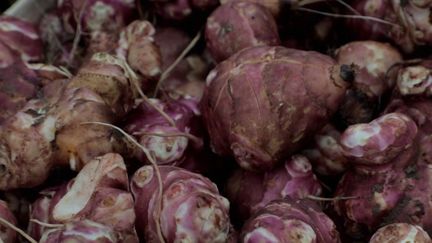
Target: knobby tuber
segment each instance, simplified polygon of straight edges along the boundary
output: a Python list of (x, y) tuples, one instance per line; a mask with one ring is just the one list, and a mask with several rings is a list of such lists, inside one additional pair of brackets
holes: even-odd
[(207, 85), (202, 102), (202, 110), (208, 132), (209, 132), (213, 151), (220, 155), (226, 156), (233, 155), (242, 168), (249, 170), (271, 169), (279, 162), (303, 147), (306, 141), (325, 125), (330, 116), (335, 112), (344, 96), (348, 83), (343, 80), (349, 78), (351, 70), (345, 66), (338, 66), (333, 59), (323, 54), (280, 47), (272, 47), (262, 46), (249, 48), (239, 52), (217, 66), (207, 77)]

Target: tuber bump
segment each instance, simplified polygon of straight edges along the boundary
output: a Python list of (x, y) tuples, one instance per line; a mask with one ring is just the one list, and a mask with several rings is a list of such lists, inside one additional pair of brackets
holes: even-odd
[(215, 60), (219, 62), (224, 60), (241, 50), (249, 47), (263, 45), (276, 45), (280, 44), (280, 40), (275, 20), (269, 11), (264, 7), (258, 4), (246, 2), (232, 2), (220, 6), (211, 14), (207, 20), (205, 34), (207, 47)]
[(232, 174), (227, 183), (227, 196), (232, 204), (234, 215), (244, 220), (258, 210), (262, 208), (272, 200), (290, 197), (296, 199), (306, 198), (308, 195), (317, 196), (321, 194), (321, 187), (318, 181), (312, 171), (312, 166), (305, 156), (298, 155), (294, 155), (282, 166), (278, 167), (271, 171), (263, 173), (254, 173), (238, 169)]

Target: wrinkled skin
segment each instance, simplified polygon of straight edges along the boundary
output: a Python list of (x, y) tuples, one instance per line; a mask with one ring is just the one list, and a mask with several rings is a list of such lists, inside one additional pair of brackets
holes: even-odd
[(69, 242), (92, 243), (110, 243), (125, 242), (117, 238), (115, 231), (111, 228), (95, 222), (88, 220), (83, 220), (67, 223), (63, 227), (57, 228), (53, 228), (46, 231), (39, 242), (40, 243), (65, 243)]
[(82, 16), (81, 24), (83, 31), (89, 33), (97, 31), (111, 32), (112, 33), (119, 32), (121, 28), (127, 25), (135, 16), (135, 2), (128, 0), (61, 0), (63, 1), (58, 1), (57, 8), (65, 30), (69, 33), (75, 33), (77, 24), (76, 20), (76, 16)]
[(368, 122), (374, 118), (379, 108), (377, 104), (383, 95), (387, 94), (395, 85), (392, 79), (386, 79), (387, 73), (390, 67), (397, 63), (403, 61), (400, 53), (394, 48), (388, 44), (374, 41), (355, 41), (345, 45), (336, 50), (336, 61), (341, 65), (352, 65), (355, 70), (353, 83), (353, 87), (347, 91), (343, 104), (339, 109), (338, 113), (342, 121), (347, 125)]
[(260, 210), (246, 222), (242, 229), (240, 241), (247, 243), (264, 242), (279, 242), (283, 243), (298, 242), (323, 243), (330, 242), (340, 242), (339, 235), (334, 224), (331, 219), (320, 210), (313, 202), (304, 200), (295, 200), (288, 198), (286, 199), (273, 201)]
[[(156, 78), (160, 75), (162, 67), (162, 62), (159, 47), (154, 42), (155, 29), (150, 22), (136, 20), (124, 28), (120, 34), (118, 44), (116, 51), (117, 56), (126, 60), (132, 69), (136, 71), (146, 79), (152, 79)], [(143, 86), (148, 89), (149, 84)]]
[(317, 196), (321, 194), (321, 186), (312, 171), (312, 166), (308, 160), (303, 156), (299, 155), (294, 155), (291, 159), (287, 160), (284, 165), (266, 173), (262, 174), (257, 174), (242, 170), (238, 170), (232, 174), (227, 183), (227, 196), (233, 206), (233, 211), (240, 219), (245, 220), (249, 218), (251, 214), (262, 208), (272, 200), (281, 199), (287, 197), (298, 199), (306, 197), (310, 195)]
[(135, 199), (135, 210), (137, 217), (136, 225), (137, 229), (145, 241), (151, 243), (156, 242), (160, 242), (157, 232), (157, 226), (156, 222), (160, 222), (160, 229), (165, 242), (175, 242), (179, 241), (196, 242), (230, 242), (231, 232), (231, 227), (228, 213), (229, 211), (229, 204), (228, 200), (219, 195), (216, 185), (206, 178), (200, 175), (176, 167), (168, 166), (159, 166), (163, 187), (162, 202), (160, 214), (158, 214), (158, 185), (155, 173), (152, 166), (145, 166), (136, 171), (131, 182), (131, 189)]
[(269, 170), (279, 162), (300, 149), (307, 139), (311, 138), (325, 123), (336, 110), (345, 93), (347, 85), (341, 78), (346, 76), (330, 57), (314, 52), (309, 52), (279, 47), (253, 47), (240, 52), (218, 65), (207, 77), (207, 86), (201, 104), (206, 125), (209, 132), (213, 151), (222, 156), (234, 156), (242, 168), (248, 170)]
[[(12, 243), (16, 242), (17, 237), (17, 233), (15, 231), (8, 227), (0, 223), (0, 241), (6, 243)], [(4, 201), (0, 200), (0, 218), (7, 221), (12, 224), (15, 225), (17, 224), (17, 220), (8, 207), (7, 203)]]
[(394, 223), (396, 224), (391, 224), (383, 227), (378, 230), (372, 237), (368, 243), (403, 243), (407, 242), (424, 243), (432, 242), (431, 238), (429, 236), (421, 227), (404, 223)]
[(36, 28), (33, 24), (14, 17), (6, 16), (0, 16), (0, 41), (11, 49), (15, 51), (21, 58), (24, 62), (30, 61), (28, 62), (42, 61), (43, 57), (43, 47), (41, 39), (38, 32)]
[[(147, 103), (143, 102), (130, 116), (126, 121), (125, 131), (134, 136), (140, 144), (150, 151), (158, 164), (165, 165), (173, 165), (180, 166), (187, 161), (187, 157), (197, 153), (202, 149), (203, 142), (201, 138), (197, 137), (197, 141), (192, 140), (180, 134), (183, 133), (200, 136), (202, 132), (200, 128), (201, 125), (198, 119), (200, 115), (197, 102), (193, 100), (185, 99), (166, 101), (155, 99), (151, 99), (152, 104), (159, 107), (162, 110), (176, 123), (174, 128), (160, 113)], [(144, 153), (140, 148), (136, 148), (136, 155), (143, 163), (149, 163)], [(153, 136), (150, 134), (159, 134), (163, 136)]]
[(138, 97), (136, 85), (140, 85), (139, 81), (134, 79), (133, 75), (127, 68), (124, 60), (106, 53), (97, 53), (92, 56), (90, 61), (80, 68), (79, 72), (74, 76), (68, 84), (67, 88), (78, 88), (85, 87), (90, 89), (100, 95), (109, 106), (116, 114), (123, 115), (131, 109), (134, 104), (135, 99)]
[(313, 142), (311, 146), (303, 150), (302, 150), (301, 154), (307, 157), (312, 164), (314, 171), (321, 175), (337, 175), (342, 173), (346, 171), (348, 167), (348, 159), (345, 155), (343, 150), (339, 142), (341, 134), (335, 127), (330, 124), (325, 125), (319, 132), (315, 134)]
[[(128, 178), (125, 165), (120, 155), (116, 154), (106, 154), (91, 161), (82, 169), (75, 179), (64, 185), (55, 189), (34, 203), (33, 208), (32, 216), (43, 222), (59, 224), (67, 224), (73, 221), (87, 219), (102, 224), (111, 228), (119, 235), (115, 236), (125, 242), (138, 242), (134, 227), (135, 213), (133, 209), (134, 205), (132, 195), (128, 191)], [(35, 225), (31, 232), (36, 236), (43, 232), (49, 230)]]
[(57, 118), (56, 124), (55, 155), (57, 164), (69, 164), (71, 169), (79, 171), (84, 165), (95, 157), (100, 156), (106, 153), (121, 150), (121, 144), (119, 139), (115, 137), (111, 129), (104, 126), (82, 123), (89, 122), (103, 122), (111, 124), (115, 121), (114, 115), (101, 96), (86, 88), (70, 88), (65, 90), (61, 97), (56, 101), (54, 106), (50, 110), (50, 114)]
[(241, 50), (248, 47), (264, 45), (276, 46), (280, 44), (280, 40), (275, 20), (269, 11), (264, 7), (258, 4), (246, 2), (234, 2), (221, 5), (211, 14), (207, 20), (205, 34), (207, 47), (215, 60), (219, 62), (224, 60)]
[(40, 100), (32, 100), (22, 109), (18, 113), (6, 120), (0, 128), (0, 190), (6, 190), (18, 188), (26, 188), (35, 186), (41, 184), (47, 177), (50, 169), (53, 163), (53, 151), (51, 145), (55, 138), (55, 134), (56, 118), (46, 113), (48, 110), (48, 105), (44, 102)]

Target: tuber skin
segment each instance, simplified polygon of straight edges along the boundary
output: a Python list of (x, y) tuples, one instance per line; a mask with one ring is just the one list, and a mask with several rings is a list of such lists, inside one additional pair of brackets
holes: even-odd
[(367, 124), (358, 124), (348, 127), (341, 136), (341, 145), (346, 155), (353, 159), (350, 163), (357, 163), (365, 165), (381, 165), (392, 161), (402, 152), (412, 145), (417, 134), (418, 129), (416, 123), (409, 117), (400, 113), (388, 113), (374, 120)]
[(224, 60), (241, 50), (250, 47), (264, 45), (275, 46), (280, 44), (280, 40), (275, 20), (269, 11), (264, 7), (258, 4), (247, 2), (232, 2), (220, 6), (211, 14), (207, 20), (205, 34), (207, 47), (215, 61), (219, 62)]
[(248, 243), (261, 242), (314, 242), (318, 243), (335, 242), (341, 242), (336, 227), (330, 218), (321, 211), (312, 201), (302, 200), (294, 200), (290, 198), (272, 201), (259, 211), (246, 222), (242, 229), (240, 238), (242, 242)]
[(387, 94), (395, 85), (391, 78), (386, 80), (387, 71), (394, 65), (402, 61), (402, 58), (399, 52), (389, 44), (375, 41), (355, 41), (344, 45), (335, 52), (336, 61), (341, 65), (352, 65), (355, 70), (354, 78), (351, 89), (347, 91), (344, 102), (339, 109), (340, 120), (347, 125), (370, 122), (374, 118), (379, 110), (378, 103), (383, 100), (382, 97)]
[[(125, 123), (125, 131), (134, 136), (140, 144), (152, 153), (156, 163), (163, 165), (173, 165), (182, 167), (183, 164), (189, 162), (188, 157), (196, 155), (202, 149), (203, 143), (202, 138), (196, 137), (197, 142), (180, 134), (190, 134), (194, 136), (201, 136), (202, 131), (201, 127), (202, 125), (199, 120), (200, 114), (197, 101), (190, 99), (183, 99), (166, 101), (155, 99), (150, 99), (151, 105), (142, 102), (139, 107), (131, 113)], [(137, 148), (135, 153), (137, 158), (144, 163), (150, 163), (142, 150)], [(160, 107), (159, 108), (164, 112), (174, 121), (175, 127), (163, 116), (152, 106)], [(153, 136), (150, 134), (159, 134), (163, 136)]]
[(295, 199), (299, 199), (304, 198), (310, 195), (315, 196), (319, 196), (322, 190), (321, 186), (312, 171), (312, 166), (305, 156), (298, 155), (294, 155), (281, 166), (271, 171), (261, 174), (257, 174), (239, 169), (232, 174), (228, 181), (226, 186), (227, 196), (232, 204), (234, 215), (238, 216), (239, 219), (244, 220), (248, 219), (253, 213), (262, 208), (271, 201), (288, 197)]
[[(66, 224), (79, 220), (87, 219), (104, 225), (109, 227), (116, 232), (117, 236), (121, 242), (138, 242), (134, 226), (135, 219), (134, 202), (131, 194), (128, 190), (128, 177), (125, 164), (121, 156), (117, 154), (110, 153), (95, 158), (84, 167), (79, 173), (76, 178), (64, 185), (57, 188), (53, 191), (49, 192), (48, 196), (44, 196), (33, 204), (32, 216), (42, 222), (58, 224)], [(40, 228), (40, 226), (34, 225), (33, 232), (36, 236), (42, 231), (49, 231), (49, 228)]]
[(230, 242), (232, 229), (229, 218), (229, 204), (228, 200), (219, 195), (216, 185), (206, 178), (198, 174), (194, 173), (172, 166), (159, 166), (160, 173), (162, 181), (162, 202), (160, 214), (158, 214), (158, 184), (155, 171), (152, 166), (144, 166), (134, 173), (131, 183), (131, 189), (135, 199), (135, 211), (137, 216), (136, 225), (137, 231), (146, 242), (160, 242), (157, 233), (157, 228), (159, 224), (165, 242), (178, 242), (182, 241), (187, 242)]
[[(17, 232), (7, 226), (0, 224), (0, 242), (5, 243), (15, 243), (17, 239)], [(17, 221), (15, 217), (11, 211), (8, 207), (7, 203), (4, 201), (0, 200), (0, 218), (7, 221), (12, 224), (15, 225), (17, 224)]]
[(16, 52), (20, 59), (26, 62), (31, 62), (42, 61), (43, 57), (43, 45), (38, 31), (36, 27), (31, 23), (14, 17), (8, 16), (0, 16), (0, 42), (4, 44), (12, 50)]
[(46, 231), (39, 242), (40, 243), (65, 243), (69, 242), (92, 243), (109, 243), (126, 242), (118, 239), (113, 229), (104, 225), (88, 220), (82, 220), (66, 223), (63, 227), (55, 228)]
[(179, 29), (170, 27), (160, 27), (156, 28), (156, 32), (154, 36), (155, 42), (159, 47), (160, 49), (162, 64), (162, 70), (166, 70), (177, 58), (188, 45), (191, 39), (185, 32)]
[(268, 170), (303, 147), (308, 139), (312, 138), (315, 133), (325, 125), (327, 120), (333, 115), (344, 96), (348, 83), (341, 78), (346, 76), (346, 71), (336, 64), (334, 60), (327, 56), (314, 52), (303, 51), (281, 47), (270, 47), (262, 46), (245, 49), (218, 65), (208, 76), (206, 89), (201, 103), (204, 120), (211, 139), (212, 150), (217, 154), (224, 156), (234, 156), (239, 165), (245, 170)]
[(311, 162), (311, 163), (315, 172), (321, 175), (329, 176), (338, 175), (344, 172), (348, 169), (348, 158), (345, 156), (344, 151), (339, 141), (341, 134), (333, 125), (327, 124), (318, 132), (317, 132), (311, 145), (300, 152)]
[(407, 242), (420, 243), (428, 243), (432, 241), (428, 234), (420, 226), (403, 223), (395, 223), (393, 224), (387, 225), (379, 229), (372, 237), (368, 243), (403, 243)]

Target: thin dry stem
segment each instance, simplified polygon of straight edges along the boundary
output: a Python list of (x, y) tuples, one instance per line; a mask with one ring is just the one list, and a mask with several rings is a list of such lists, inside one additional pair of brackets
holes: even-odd
[(85, 122), (80, 124), (84, 125), (89, 124), (105, 126), (112, 128), (119, 132), (123, 135), (134, 144), (142, 150), (151, 164), (154, 168), (155, 170), (159, 188), (158, 193), (158, 201), (156, 209), (157, 209), (156, 216), (157, 214), (157, 218), (155, 219), (156, 225), (157, 234), (159, 238), (160, 242), (165, 243), (165, 241), (162, 234), (160, 223), (160, 218), (162, 207), (163, 184), (159, 168), (153, 157), (149, 151), (143, 146), (139, 143), (130, 135), (120, 128), (114, 125), (106, 123), (100, 122)]
[(149, 99), (144, 93), (141, 88), (138, 81), (139, 79), (138, 77), (132, 69), (128, 64), (127, 62), (123, 60), (123, 61), (128, 73), (129, 73), (131, 80), (132, 78), (132, 83), (135, 87), (137, 91), (144, 101), (145, 102), (157, 111), (169, 122), (171, 126), (176, 127), (176, 125), (173, 119), (170, 117), (161, 109), (156, 105), (152, 103)]
[(18, 233), (22, 236), (27, 240), (32, 243), (36, 243), (38, 242), (29, 235), (22, 230), (17, 227), (3, 218), (1, 216), (0, 218), (0, 224), (2, 224), (12, 229)]
[(299, 7), (295, 9), (297, 10), (318, 14), (325, 16), (333, 17), (338, 18), (358, 19), (362, 20), (378, 22), (379, 23), (389, 25), (393, 27), (401, 27), (398, 25), (382, 19), (370, 16), (354, 15), (346, 15), (342, 14), (330, 13), (322, 11), (307, 8), (301, 7)]
[(35, 223), (44, 227), (51, 228), (59, 228), (65, 226), (62, 224), (52, 224), (43, 222), (36, 219), (30, 219), (30, 223), (31, 222)]
[(160, 78), (157, 84), (154, 92), (153, 97), (156, 97), (163, 82), (169, 75), (174, 69), (184, 58), (189, 52), (197, 43), (201, 37), (201, 31), (196, 34), (196, 35), (188, 45), (183, 51), (171, 65), (162, 73)]
[(77, 25), (72, 47), (71, 51), (69, 55), (68, 62), (68, 66), (71, 66), (71, 64), (75, 56), (75, 53), (77, 49), (81, 38), (82, 32), (82, 28), (81, 24), (82, 20), (88, 0), (85, 0), (80, 10), (79, 15), (77, 20), (76, 18)]
[(358, 11), (348, 4), (342, 0), (336, 0), (336, 1), (348, 9), (352, 12), (357, 15), (361, 15)]
[(358, 196), (344, 197), (325, 198), (311, 195), (308, 195), (306, 198), (317, 201), (332, 201), (347, 200), (356, 199), (360, 198)]

